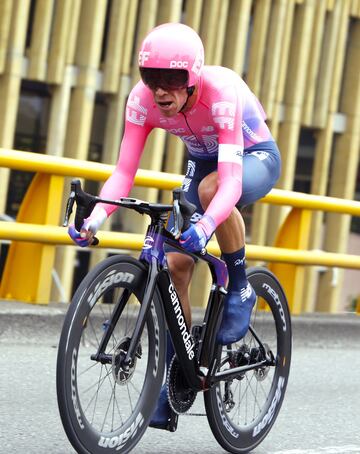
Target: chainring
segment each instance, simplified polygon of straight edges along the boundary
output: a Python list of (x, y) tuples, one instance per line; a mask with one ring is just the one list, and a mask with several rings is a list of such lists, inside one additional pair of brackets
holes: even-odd
[(169, 404), (172, 410), (177, 414), (181, 414), (186, 413), (190, 409), (194, 402), (196, 398), (197, 392), (190, 388), (182, 371), (179, 363), (175, 355), (174, 356), (169, 367), (167, 377), (167, 388), (168, 398)]

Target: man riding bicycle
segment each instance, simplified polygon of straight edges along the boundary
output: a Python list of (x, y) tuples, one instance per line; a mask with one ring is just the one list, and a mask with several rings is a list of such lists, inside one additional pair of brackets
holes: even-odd
[[(185, 144), (189, 153), (187, 171), (182, 186), (188, 200), (196, 205), (197, 209), (191, 219), (192, 224), (180, 237), (181, 244), (187, 251), (201, 251), (215, 232), (229, 274), (228, 292), (225, 298), (222, 322), (216, 340), (223, 346), (244, 338), (249, 326), (251, 313), (256, 300), (255, 293), (245, 275), (245, 226), (239, 208), (254, 202), (266, 195), (273, 187), (280, 175), (281, 161), (279, 150), (265, 122), (266, 116), (258, 100), (238, 74), (231, 70), (220, 66), (204, 66), (204, 49), (201, 39), (193, 29), (180, 23), (170, 23), (155, 27), (143, 41), (139, 54), (139, 66), (141, 79), (130, 92), (126, 108), (125, 128), (118, 162), (113, 173), (105, 183), (100, 194), (101, 198), (116, 199), (128, 196), (132, 187), (146, 140), (152, 129), (161, 128), (179, 137)], [(167, 262), (189, 326), (191, 325), (191, 313), (188, 290), (194, 267), (194, 260), (189, 256), (169, 249), (167, 256)], [(98, 203), (78, 233), (72, 225), (68, 233), (79, 246), (89, 246), (95, 234), (104, 221), (117, 207)], [(157, 409), (149, 426), (165, 428), (171, 415), (171, 410), (167, 400), (166, 387), (163, 385)], [(173, 350), (169, 340), (167, 362), (172, 358)], [(172, 228), (173, 220), (170, 216), (168, 227)]]

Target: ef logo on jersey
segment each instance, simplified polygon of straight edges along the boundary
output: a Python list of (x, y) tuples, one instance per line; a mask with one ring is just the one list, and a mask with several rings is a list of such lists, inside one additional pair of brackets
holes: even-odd
[(147, 109), (140, 104), (140, 99), (138, 96), (134, 96), (131, 98), (129, 98), (126, 108), (126, 120), (136, 125), (143, 126), (144, 126), (146, 120), (147, 114)]
[(225, 129), (234, 130), (234, 121), (236, 110), (236, 105), (233, 103), (225, 101), (223, 101), (212, 104), (212, 113), (214, 122), (218, 124), (220, 129)]

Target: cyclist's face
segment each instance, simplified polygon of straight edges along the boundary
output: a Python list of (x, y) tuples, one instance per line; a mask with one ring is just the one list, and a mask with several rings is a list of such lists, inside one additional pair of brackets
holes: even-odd
[(156, 105), (157, 105), (162, 115), (169, 117), (176, 115), (187, 101), (188, 72), (186, 70), (147, 68), (140, 68), (141, 77), (145, 85), (152, 91)]
[(153, 94), (155, 103), (163, 116), (167, 117), (171, 117), (175, 115), (179, 112), (186, 102), (188, 97), (186, 88), (172, 89), (172, 90), (159, 87), (151, 90)]

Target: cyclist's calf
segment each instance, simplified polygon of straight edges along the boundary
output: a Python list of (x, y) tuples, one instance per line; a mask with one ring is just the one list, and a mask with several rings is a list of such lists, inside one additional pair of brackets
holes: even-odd
[(188, 291), (194, 268), (194, 260), (189, 256), (180, 253), (174, 252), (169, 252), (167, 255), (167, 260), (172, 280), (174, 284), (180, 300), (185, 316), (188, 326), (191, 326), (191, 310), (189, 298), (189, 291)]

